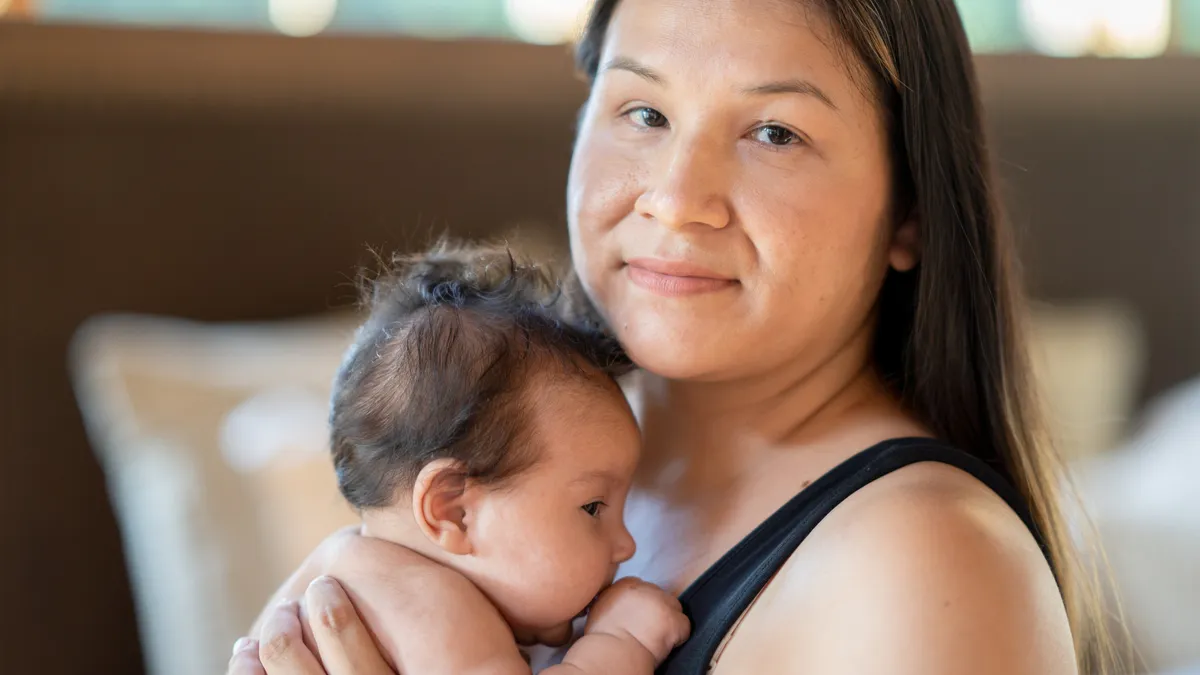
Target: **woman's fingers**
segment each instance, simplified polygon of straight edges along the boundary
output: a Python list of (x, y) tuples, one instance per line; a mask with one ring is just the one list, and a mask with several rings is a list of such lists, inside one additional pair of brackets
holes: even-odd
[(322, 660), (329, 675), (393, 675), (394, 671), (390, 668), (357, 612), (351, 600), (337, 581), (329, 577), (320, 577), (309, 586), (305, 598), (309, 624)]
[(292, 602), (276, 606), (266, 617), (260, 638), (258, 656), (266, 675), (325, 675), (325, 670), (321, 668), (316, 658), (305, 643), (299, 615), (299, 604)]
[(300, 600), (311, 581), (324, 572), (328, 561), (338, 559), (343, 548), (354, 543), (360, 537), (361, 525), (341, 529), (327, 537), (303, 562), (299, 568), (291, 575), (277, 591), (262, 612), (256, 619), (249, 635), (259, 635), (265, 622), (277, 604)]
[(243, 638), (235, 644), (231, 658), (228, 665), (227, 675), (267, 675), (259, 659), (259, 641)]

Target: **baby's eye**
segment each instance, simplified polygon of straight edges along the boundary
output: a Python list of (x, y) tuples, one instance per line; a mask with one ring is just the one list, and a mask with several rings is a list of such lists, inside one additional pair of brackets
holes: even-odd
[(765, 125), (755, 130), (754, 135), (757, 140), (772, 146), (781, 147), (798, 143), (802, 140), (798, 134), (784, 127), (776, 125)]
[(601, 501), (596, 501), (585, 505), (581, 508), (592, 517), (597, 517), (602, 507), (606, 505)]
[(652, 108), (646, 107), (640, 107), (629, 111), (625, 114), (636, 125), (648, 128), (658, 128), (667, 126), (667, 119), (662, 113)]

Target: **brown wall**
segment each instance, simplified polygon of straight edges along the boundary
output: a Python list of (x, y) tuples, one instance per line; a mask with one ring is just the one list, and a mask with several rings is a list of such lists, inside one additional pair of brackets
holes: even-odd
[(1037, 297), (1055, 302), (1110, 297), (1129, 303), (1144, 323), (1149, 354), (1142, 395), (1143, 399), (1200, 373), (1200, 57), (1137, 61), (1109, 60), (1068, 60), (1012, 57), (979, 59), (980, 76), (1010, 211), (1021, 235), (1023, 260), (1032, 290)]
[[(80, 320), (99, 311), (155, 312), (212, 320), (282, 317), (327, 310), (350, 299), (345, 277), (366, 258), (364, 248), (406, 246), (447, 225), (469, 235), (531, 222), (559, 233), (574, 113), (583, 95), (562, 49), (488, 43), (445, 44), (376, 39), (284, 39), (263, 36), (124, 31), (0, 24), (0, 264), (4, 269), (0, 489), (5, 555), (0, 558), (0, 579), (6, 579), (0, 637), (6, 672), (131, 673), (141, 668), (117, 534), (98, 467), (88, 447), (66, 376), (65, 345)], [(980, 61), (1014, 211), (1023, 225), (1032, 283), (1041, 296), (1059, 299), (1111, 295), (1132, 301), (1147, 316), (1154, 353), (1146, 390), (1151, 393), (1200, 371), (1200, 161), (1200, 68), (1195, 61), (1109, 62), (1007, 58)]]

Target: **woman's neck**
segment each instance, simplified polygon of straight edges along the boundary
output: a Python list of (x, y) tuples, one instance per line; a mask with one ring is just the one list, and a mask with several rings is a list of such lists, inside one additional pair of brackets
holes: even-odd
[(668, 467), (685, 470), (698, 489), (714, 489), (714, 483), (733, 483), (781, 449), (844, 444), (849, 452), (856, 443), (869, 443), (890, 436), (922, 432), (920, 427), (900, 406), (877, 375), (870, 361), (870, 331), (865, 329), (838, 351), (818, 363), (797, 361), (756, 376), (716, 382), (667, 380), (644, 373), (637, 407), (646, 442), (641, 474), (652, 481)]

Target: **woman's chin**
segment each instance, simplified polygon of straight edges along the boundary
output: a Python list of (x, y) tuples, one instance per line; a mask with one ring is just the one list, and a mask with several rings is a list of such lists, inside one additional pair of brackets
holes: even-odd
[(742, 351), (733, 343), (740, 342), (739, 336), (731, 334), (731, 326), (723, 322), (719, 326), (709, 321), (686, 320), (676, 321), (660, 316), (638, 312), (627, 318), (619, 317), (613, 322), (616, 335), (629, 356), (638, 367), (662, 377), (679, 380), (700, 380), (711, 379), (725, 371), (732, 356)]
[[(700, 345), (691, 345), (686, 341), (664, 342), (648, 341), (643, 345), (637, 336), (632, 336), (628, 341), (623, 341), (623, 345), (631, 360), (640, 368), (656, 376), (672, 380), (705, 381), (719, 378), (720, 364), (717, 359), (706, 358)], [(663, 348), (669, 344), (670, 348)]]

